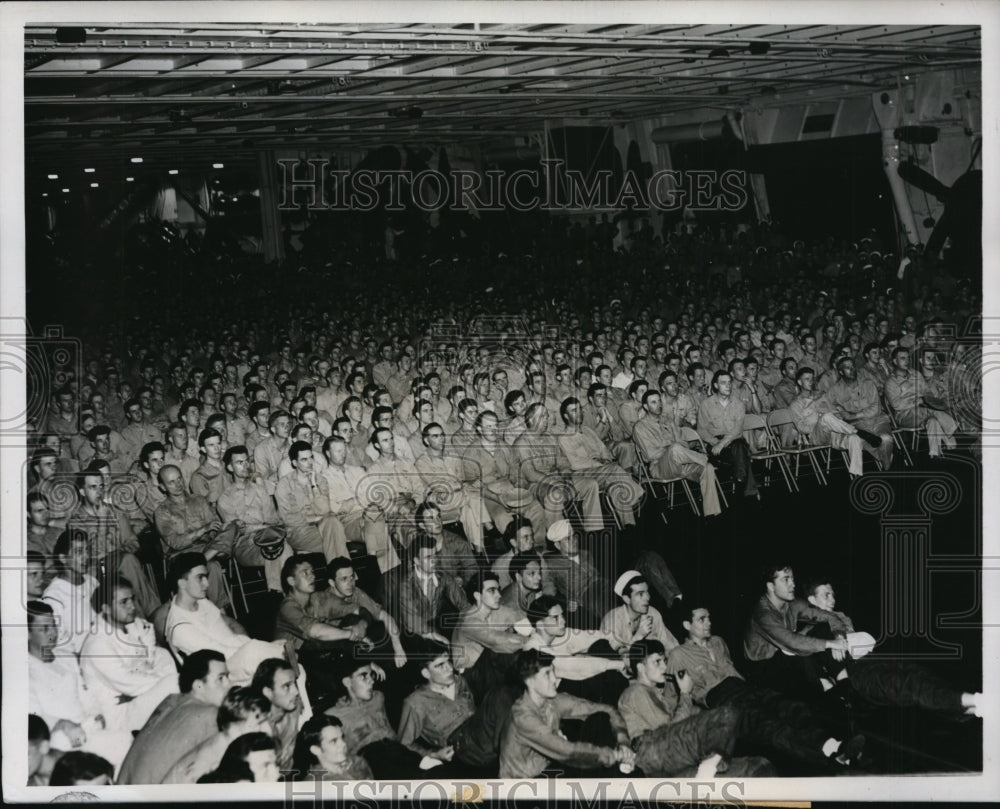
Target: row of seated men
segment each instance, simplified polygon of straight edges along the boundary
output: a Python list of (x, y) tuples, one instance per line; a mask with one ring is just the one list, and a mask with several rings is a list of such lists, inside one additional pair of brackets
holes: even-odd
[[(584, 629), (579, 605), (544, 591), (545, 566), (580, 555), (577, 533), (567, 522), (549, 528), (554, 550), (542, 557), (528, 543), (509, 557), (504, 588), (494, 570), (477, 569), (463, 585), (441, 567), (435, 537), (419, 532), (407, 557), (400, 591), (421, 594), (426, 624), (399, 626), (382, 605), (360, 588), (350, 559), (338, 558), (326, 565), (327, 587), (319, 589), (313, 559), (299, 553), (284, 561), (280, 575), (285, 596), (277, 612), (274, 641), (255, 640), (208, 599), (209, 575), (205, 555), (186, 551), (173, 559), (168, 577), (173, 595), (163, 611), (160, 643), (156, 627), (139, 616), (133, 584), (113, 572), (96, 580), (90, 573), (89, 540), (83, 532), (65, 531), (60, 538), (58, 576), (86, 594), (73, 610), (57, 616), (46, 593), (37, 593), (44, 576), (44, 559), (34, 558), (28, 569), (29, 775), (31, 784), (176, 783), (321, 778), (336, 780), (474, 777), (535, 778), (545, 773), (711, 777), (720, 771), (743, 777), (796, 773), (833, 774), (864, 761), (864, 736), (845, 738), (809, 706), (827, 690), (880, 704), (915, 706), (946, 715), (981, 714), (981, 695), (953, 687), (918, 666), (881, 661), (837, 605), (829, 577), (817, 577), (807, 588), (807, 599), (797, 598), (793, 570), (783, 563), (764, 568), (763, 591), (743, 634), (743, 671), (735, 667), (725, 640), (713, 634), (709, 609), (698, 602), (670, 609), (681, 643), (651, 601), (650, 583), (637, 569), (622, 572), (612, 587), (618, 605), (607, 610), (595, 628)], [(67, 617), (82, 637), (77, 654), (61, 640)]]
[[(595, 530), (605, 525), (600, 496), (606, 495), (620, 525), (631, 525), (642, 492), (632, 476), (642, 462), (659, 478), (687, 478), (699, 482), (706, 516), (720, 513), (714, 465), (731, 466), (736, 484), (746, 496), (757, 494), (749, 457), (756, 435), (745, 431), (746, 414), (761, 410), (761, 397), (745, 373), (755, 362), (751, 356), (714, 372), (710, 394), (696, 386), (681, 391), (676, 372), (667, 367), (654, 388), (641, 378), (631, 381), (626, 392), (592, 379), (608, 378), (611, 369), (603, 365), (578, 376), (584, 388), (560, 400), (546, 393), (545, 375), (528, 365), (529, 388), (505, 393), (502, 417), (489, 398), (481, 404), (456, 385), (444, 404), (450, 415), (439, 419), (432, 387), (413, 379), (409, 422), (400, 418), (386, 391), (374, 389), (368, 427), (363, 425), (363, 402), (352, 395), (343, 401), (339, 419), (321, 420), (308, 385), (285, 411), (261, 399), (247, 403), (254, 430), (238, 412), (214, 412), (201, 424), (205, 402), (187, 399), (177, 407), (183, 419), (168, 427), (168, 444), (136, 399), (129, 404), (130, 436), (147, 440), (133, 457), (135, 445), (84, 410), (81, 420), (88, 440), (72, 442), (71, 458), (61, 455), (66, 443), (54, 433), (32, 454), (28, 546), (50, 554), (56, 531), (72, 521), (91, 530), (100, 556), (115, 555), (140, 590), (140, 604), (151, 607), (152, 597), (130, 556), (143, 534), (155, 530), (167, 554), (204, 544), (210, 559), (219, 552), (248, 565), (264, 564), (270, 588), (277, 590), (280, 560), (261, 556), (282, 538), (296, 551), (345, 555), (347, 540), (362, 541), (385, 573), (398, 565), (398, 551), (390, 536), (407, 500), (438, 502), (449, 517), (460, 519), (473, 548), (482, 552), (486, 533), (502, 531), (517, 512), (546, 527), (562, 517), (566, 504), (579, 501), (585, 525)], [(815, 443), (843, 448), (853, 477), (863, 472), (862, 449), (873, 453), (882, 468), (890, 467), (893, 452), (892, 427), (881, 402), (893, 401), (900, 424), (926, 428), (931, 458), (955, 446), (956, 420), (949, 415), (944, 377), (935, 370), (936, 351), (922, 351), (919, 373), (908, 370), (908, 350), (897, 346), (891, 354), (896, 367), (881, 396), (873, 379), (858, 374), (849, 355), (836, 359), (838, 381), (819, 392), (815, 371), (783, 358), (784, 373), (796, 372), (788, 426)], [(50, 425), (73, 407), (73, 392), (63, 391)], [(87, 470), (72, 481), (64, 470), (82, 462)], [(247, 400), (268, 395), (262, 386), (250, 383)], [(233, 411), (236, 397), (226, 392), (223, 402)], [(504, 386), (505, 370), (492, 374)], [(355, 387), (364, 379), (355, 371)]]

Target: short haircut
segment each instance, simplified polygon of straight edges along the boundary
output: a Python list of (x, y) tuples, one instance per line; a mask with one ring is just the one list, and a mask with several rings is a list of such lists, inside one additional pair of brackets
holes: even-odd
[(373, 447), (381, 454), (381, 448), (379, 447), (380, 437), (383, 433), (387, 433), (392, 438), (392, 433), (389, 428), (381, 427), (373, 430), (368, 442)]
[(275, 738), (262, 732), (253, 732), (241, 736), (231, 742), (227, 748), (219, 764), (218, 770), (226, 770), (237, 767), (241, 764), (245, 764), (250, 753), (269, 750), (277, 752), (277, 743)]
[(224, 732), (232, 725), (248, 718), (256, 711), (267, 717), (271, 709), (270, 700), (252, 688), (244, 686), (233, 686), (228, 692), (218, 710), (217, 717), (217, 725), (220, 732)]
[(803, 367), (798, 369), (795, 376), (795, 380), (798, 384), (802, 377), (808, 374), (816, 375), (813, 369), (807, 366)]
[(181, 666), (178, 678), (179, 693), (190, 693), (195, 682), (200, 680), (204, 680), (210, 670), (210, 663), (214, 661), (225, 663), (225, 656), (219, 651), (212, 649), (200, 649), (187, 656)]
[(224, 467), (231, 465), (233, 461), (234, 456), (241, 455), (245, 455), (249, 458), (249, 449), (244, 445), (235, 445), (229, 447), (224, 454), (223, 459), (223, 463)]
[(519, 389), (508, 391), (504, 398), (504, 406), (508, 413), (513, 413), (512, 408), (515, 402), (520, 398), (525, 398), (524, 392)]
[(183, 401), (178, 411), (178, 418), (181, 419), (188, 413), (191, 408), (196, 408), (200, 414), (202, 407), (202, 403), (197, 399), (192, 398)]
[(509, 565), (509, 574), (512, 580), (517, 575), (522, 574), (530, 562), (537, 562), (540, 568), (542, 563), (541, 556), (533, 550), (516, 553), (511, 559)]
[(276, 409), (274, 412), (270, 413), (268, 420), (268, 429), (272, 430), (275, 424), (279, 419), (284, 418), (291, 420), (291, 415), (288, 411), (281, 409)]
[(218, 438), (221, 440), (222, 436), (220, 432), (213, 428), (207, 427), (200, 431), (198, 438), (198, 447), (203, 448), (207, 440), (211, 438)]
[(637, 675), (637, 665), (641, 663), (654, 654), (665, 654), (665, 648), (660, 640), (649, 638), (645, 638), (632, 644), (628, 650), (628, 659), (629, 667), (633, 675)]
[(352, 560), (348, 557), (341, 556), (331, 559), (327, 564), (327, 575), (331, 581), (335, 578), (340, 569), (349, 568), (353, 571), (354, 567)]
[(254, 673), (250, 686), (250, 688), (258, 693), (263, 694), (263, 689), (268, 688), (273, 689), (275, 676), (278, 671), (286, 670), (293, 671), (292, 665), (282, 658), (273, 657), (262, 660), (257, 667)]
[(96, 425), (88, 431), (87, 436), (88, 440), (92, 441), (96, 441), (98, 437), (105, 435), (110, 435), (111, 431), (110, 427), (106, 425)]
[(100, 613), (103, 606), (112, 606), (115, 596), (116, 591), (120, 589), (125, 589), (134, 590), (133, 584), (127, 579), (119, 575), (114, 575), (110, 576), (103, 576), (98, 580), (98, 585), (91, 594), (91, 605), (95, 613)]
[(140, 452), (139, 457), (140, 465), (143, 466), (147, 465), (151, 454), (158, 451), (165, 454), (166, 449), (163, 443), (158, 441), (154, 441), (144, 444)]
[(434, 511), (441, 513), (441, 509), (439, 505), (431, 501), (423, 501), (418, 506), (415, 513), (415, 521), (419, 526), (427, 512)]
[(531, 520), (527, 517), (519, 514), (515, 514), (505, 529), (503, 535), (503, 540), (509, 544), (513, 542), (517, 534), (521, 529), (526, 527), (533, 528)]
[(793, 570), (792, 566), (785, 560), (773, 560), (761, 566), (761, 580), (765, 589), (767, 584), (773, 582), (777, 574), (785, 570)]
[(833, 577), (823, 572), (811, 575), (807, 580), (802, 596), (806, 597), (814, 595), (817, 588), (823, 585), (833, 585)]
[(529, 649), (518, 652), (514, 662), (514, 671), (519, 682), (525, 682), (541, 670), (552, 666), (555, 658), (551, 654), (535, 649)]
[(301, 452), (306, 451), (311, 451), (312, 447), (308, 442), (297, 440), (292, 443), (288, 451), (289, 459), (293, 462), (298, 462), (298, 457)]
[(532, 601), (527, 608), (527, 617), (533, 628), (540, 620), (544, 620), (548, 616), (552, 608), (556, 606), (562, 606), (561, 602), (554, 595), (543, 594)]
[(179, 580), (187, 577), (192, 570), (200, 566), (207, 566), (208, 563), (203, 553), (192, 551), (187, 551), (179, 554), (170, 561), (167, 577), (167, 583), (172, 592), (176, 593)]
[(491, 580), (495, 582), (499, 585), (499, 576), (491, 570), (484, 571), (479, 569), (465, 585), (465, 591), (470, 603), (476, 604), (474, 596), (477, 593), (481, 594), (486, 582)]
[(421, 433), (422, 439), (426, 440), (429, 436), (430, 430), (436, 428), (443, 431), (443, 427), (437, 422), (430, 422), (422, 428)]
[(732, 376), (727, 369), (721, 369), (716, 371), (712, 378), (711, 385), (713, 391), (717, 389), (719, 381), (723, 376)]
[(372, 410), (371, 421), (372, 426), (376, 425), (383, 415), (393, 415), (393, 410), (391, 407), (383, 406), (377, 406)]
[(53, 556), (57, 559), (61, 556), (68, 555), (72, 542), (80, 542), (89, 543), (89, 536), (85, 530), (78, 528), (66, 528), (57, 538), (53, 551)]
[(49, 741), (50, 737), (50, 730), (46, 722), (38, 715), (31, 713), (28, 717), (28, 739), (29, 743), (37, 743)]
[(251, 421), (255, 421), (258, 415), (262, 411), (269, 410), (270, 406), (269, 402), (263, 401), (258, 401), (251, 404), (248, 409), (248, 416)]
[(298, 732), (296, 739), (293, 758), (293, 767), (296, 778), (304, 779), (310, 771), (315, 769), (320, 763), (311, 750), (312, 746), (320, 747), (323, 730), (328, 727), (343, 727), (341, 720), (335, 716), (321, 713), (314, 715), (304, 723)]
[(63, 754), (54, 764), (49, 781), (49, 786), (73, 786), (82, 781), (91, 781), (103, 775), (109, 779), (109, 783), (113, 781), (114, 768), (112, 764), (104, 758), (94, 753), (80, 750), (72, 750)]
[(305, 564), (312, 564), (309, 555), (296, 553), (284, 561), (280, 574), (282, 590), (286, 594), (291, 593), (292, 587), (286, 580), (295, 575), (299, 567)]
[(580, 406), (580, 401), (575, 397), (569, 397), (564, 399), (560, 405), (560, 415), (563, 422), (567, 425), (569, 424), (569, 418), (568, 413), (569, 407), (574, 406), (572, 405)]
[(627, 393), (631, 397), (638, 393), (639, 389), (644, 386), (649, 388), (649, 384), (647, 380), (643, 379), (634, 379), (629, 385)]

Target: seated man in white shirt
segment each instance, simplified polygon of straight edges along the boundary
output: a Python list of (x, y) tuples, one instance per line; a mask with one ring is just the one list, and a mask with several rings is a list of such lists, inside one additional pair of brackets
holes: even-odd
[(171, 648), (183, 656), (202, 649), (213, 649), (225, 655), (231, 681), (237, 685), (249, 685), (260, 662), (271, 657), (285, 658), (287, 648), (289, 657), (294, 661), (294, 655), (287, 643), (277, 641), (268, 643), (250, 638), (240, 624), (222, 613), (207, 597), (208, 579), (207, 564), (202, 553), (186, 552), (178, 555), (172, 560), (168, 574), (168, 582), (175, 592), (166, 617), (164, 635)]
[[(524, 645), (524, 649), (537, 649), (553, 656), (556, 676), (562, 680), (561, 690), (593, 701), (616, 705), (619, 696), (628, 684), (624, 676), (627, 669), (626, 660), (612, 649), (609, 636), (601, 630), (571, 630), (567, 628), (563, 607), (558, 599), (549, 595), (541, 595), (528, 607), (526, 623), (531, 632)], [(518, 631), (522, 631), (522, 624), (517, 624)]]
[(54, 651), (57, 639), (56, 620), (51, 607), (44, 602), (30, 601), (27, 605), (28, 631), (28, 711), (42, 718), (51, 730), (51, 747), (63, 750), (82, 750), (98, 754), (112, 763), (117, 770), (127, 753), (132, 740), (131, 733), (112, 724), (100, 713), (100, 706), (83, 684), (75, 655), (56, 655)]
[(77, 655), (90, 631), (94, 617), (91, 605), (91, 596), (98, 585), (97, 579), (91, 574), (93, 562), (89, 537), (85, 531), (77, 529), (66, 529), (57, 539), (53, 555), (60, 570), (44, 590), (43, 599), (54, 611), (58, 629), (57, 646), (60, 655)]
[(139, 731), (163, 699), (169, 694), (178, 693), (177, 669), (167, 650), (157, 646), (153, 625), (138, 615), (132, 586), (126, 579), (115, 577), (102, 581), (90, 600), (96, 617), (90, 634), (85, 638), (80, 656), (80, 663), (84, 682), (111, 727), (132, 731)]

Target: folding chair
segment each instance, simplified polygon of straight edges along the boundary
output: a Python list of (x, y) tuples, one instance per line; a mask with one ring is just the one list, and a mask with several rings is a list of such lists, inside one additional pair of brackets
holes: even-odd
[[(701, 437), (694, 428), (685, 425), (680, 427), (680, 438), (684, 442), (691, 448), (696, 450), (707, 456), (709, 455), (709, 451)], [(716, 482), (717, 488), (723, 508), (728, 508), (728, 503), (723, 486), (718, 474), (716, 474)], [(735, 495), (735, 480), (733, 483), (733, 490)]]
[(788, 408), (771, 412), (767, 418), (767, 425), (776, 437), (782, 427), (789, 426), (795, 436), (792, 445), (781, 447), (786, 455), (795, 458), (795, 464), (793, 476), (797, 482), (800, 475), (800, 463), (803, 456), (807, 458), (820, 484), (826, 486), (828, 482), (821, 465), (820, 460), (824, 459), (825, 451), (826, 472), (829, 473), (831, 452), (833, 448), (830, 444), (810, 444), (807, 436), (797, 430), (793, 415)]
[(239, 564), (234, 557), (229, 557), (226, 570), (228, 579), (230, 599), (236, 612), (236, 601), (232, 598), (234, 588), (237, 592), (242, 606), (242, 613), (233, 616), (238, 618), (240, 614), (245, 615), (249, 614), (248, 596), (267, 594), (268, 588), (263, 566), (245, 567)]
[[(689, 481), (683, 477), (665, 478), (659, 477), (653, 474), (648, 460), (638, 443), (634, 442), (638, 460), (639, 482), (643, 487), (648, 487), (651, 496), (654, 500), (661, 499), (657, 497), (657, 486), (661, 487), (669, 503), (668, 507), (671, 511), (674, 507), (674, 485), (679, 482), (683, 489), (689, 505), (695, 515), (700, 517), (701, 511), (691, 489)], [(661, 511), (661, 517), (666, 524), (666, 515)]]
[[(785, 453), (762, 415), (747, 413), (744, 418), (744, 436), (749, 436), (748, 441), (751, 446), (750, 461), (763, 461), (765, 466), (764, 485), (768, 487), (771, 474), (771, 468), (776, 463), (790, 494), (798, 491), (798, 486), (787, 464)], [(755, 445), (760, 448), (754, 450)]]
[(905, 434), (911, 434), (911, 443), (913, 452), (917, 452), (920, 435), (926, 433), (926, 428), (922, 425), (910, 427), (900, 426), (895, 412), (884, 395), (879, 398), (883, 409), (887, 414), (891, 425), (891, 431), (894, 443), (903, 455), (904, 462), (907, 466), (914, 467), (913, 459), (904, 439)]

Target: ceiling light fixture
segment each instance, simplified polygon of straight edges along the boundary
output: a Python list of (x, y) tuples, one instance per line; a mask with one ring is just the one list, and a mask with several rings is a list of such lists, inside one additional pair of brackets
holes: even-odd
[(169, 175), (176, 175), (180, 172), (176, 169), (171, 169), (167, 171)]
[(96, 170), (93, 168), (84, 168), (84, 172), (89, 174), (91, 173), (95, 173)]
[(213, 163), (212, 166), (213, 169), (222, 169), (224, 168), (224, 164), (222, 163)]
[(132, 157), (131, 159), (131, 163), (135, 164), (139, 164), (143, 163), (143, 158), (141, 157)]
[(134, 180), (134, 178), (130, 176), (129, 176), (125, 178), (126, 182), (133, 182)]
[(47, 178), (51, 180), (54, 180), (58, 179), (58, 174), (49, 174), (48, 173)]
[(90, 184), (91, 189), (92, 188), (96, 188), (99, 187), (99, 183), (95, 182), (94, 182)]

